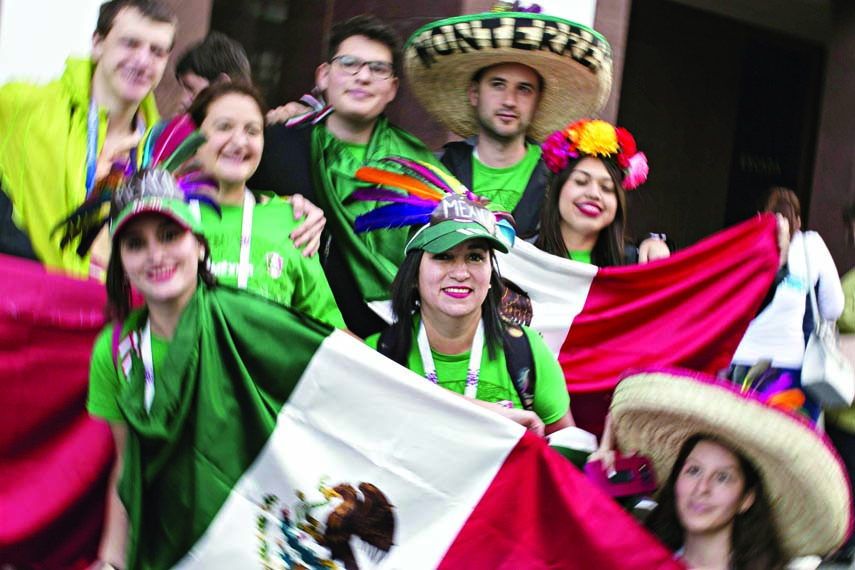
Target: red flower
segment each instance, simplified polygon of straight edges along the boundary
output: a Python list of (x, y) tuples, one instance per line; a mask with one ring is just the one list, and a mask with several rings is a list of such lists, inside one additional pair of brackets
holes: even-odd
[(621, 127), (616, 127), (615, 130), (617, 139), (620, 149), (617, 158), (618, 163), (622, 169), (626, 169), (629, 164), (629, 159), (636, 154), (637, 150), (636, 144), (632, 135), (625, 129)]

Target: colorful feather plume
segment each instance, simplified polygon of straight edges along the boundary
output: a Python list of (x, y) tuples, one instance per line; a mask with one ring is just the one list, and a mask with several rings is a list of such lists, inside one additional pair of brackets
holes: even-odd
[(73, 212), (55, 228), (54, 232), (64, 230), (60, 245), (63, 249), (80, 237), (77, 252), (81, 257), (85, 256), (97, 236), (105, 225), (120, 214), (123, 204), (119, 204), (117, 198), (120, 189), (133, 175), (142, 170), (161, 169), (174, 173), (178, 188), (183, 191), (185, 199), (204, 202), (219, 211), (219, 207), (211, 197), (210, 189), (216, 189), (216, 182), (198, 169), (198, 165), (186, 167), (185, 163), (206, 140), (197, 130), (189, 115), (181, 115), (171, 120), (158, 122), (148, 132), (137, 148), (132, 150), (130, 162), (115, 163), (108, 175), (98, 182), (89, 197)]
[(390, 202), (356, 218), (354, 230), (358, 233), (384, 228), (396, 228), (409, 225), (429, 223), (431, 215), (444, 197), (455, 193), (483, 204), (487, 201), (479, 199), (457, 180), (434, 165), (397, 156), (391, 156), (378, 160), (375, 166), (366, 166), (357, 170), (355, 178), (377, 185), (373, 187), (361, 188), (352, 195), (356, 199), (365, 201)]
[(71, 214), (54, 229), (54, 233), (61, 228), (66, 229), (60, 241), (60, 249), (64, 249), (79, 236), (80, 240), (76, 251), (81, 257), (85, 256), (99, 233), (111, 217), (117, 214), (112, 212), (112, 199), (116, 190), (125, 178), (126, 164), (122, 163), (115, 163), (106, 177), (98, 182), (89, 197)]

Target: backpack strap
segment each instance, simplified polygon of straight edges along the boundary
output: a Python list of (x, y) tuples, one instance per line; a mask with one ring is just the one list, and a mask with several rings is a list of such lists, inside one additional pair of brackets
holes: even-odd
[(503, 335), (503, 345), (507, 369), (524, 409), (533, 411), (533, 405), (536, 377), (533, 354), (530, 343), (523, 329), (518, 326), (505, 323)]
[(395, 340), (392, 326), (388, 326), (381, 331), (377, 344), (377, 351), (388, 358), (395, 361), (405, 367), (407, 367), (406, 356), (404, 357), (404, 361), (402, 362), (395, 358), (393, 356), (395, 345)]

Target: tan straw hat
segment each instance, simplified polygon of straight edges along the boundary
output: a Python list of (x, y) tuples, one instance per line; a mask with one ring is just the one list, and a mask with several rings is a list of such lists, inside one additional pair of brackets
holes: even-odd
[(606, 103), (612, 86), (612, 55), (610, 45), (602, 35), (582, 25), (560, 18), (537, 13), (489, 12), (446, 19), (421, 27), (406, 43), (404, 49), (404, 68), (410, 87), (427, 111), (459, 136), (468, 137), (478, 132), (475, 114), (468, 98), (468, 90), (471, 80), (478, 70), (502, 63), (519, 63), (531, 67), (543, 77), (544, 87), (539, 106), (527, 135), (537, 141), (542, 141), (553, 132), (580, 118), (596, 116)]
[(777, 529), (787, 555), (792, 557), (832, 552), (842, 544), (849, 531), (851, 499), (847, 475), (836, 453), (826, 439), (807, 419), (767, 405), (751, 394), (742, 392), (731, 382), (692, 371), (668, 369), (634, 372), (621, 380), (615, 391), (611, 407), (611, 413), (616, 439), (622, 450), (636, 450), (653, 458), (658, 481), (667, 480), (684, 442), (695, 434), (708, 435), (730, 446), (754, 465), (762, 478)]

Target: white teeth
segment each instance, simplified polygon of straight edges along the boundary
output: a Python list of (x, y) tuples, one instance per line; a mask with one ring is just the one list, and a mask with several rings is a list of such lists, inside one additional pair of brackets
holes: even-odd
[(469, 292), (470, 289), (466, 288), (454, 287), (449, 287), (445, 289), (450, 292), (461, 293), (465, 293)]

